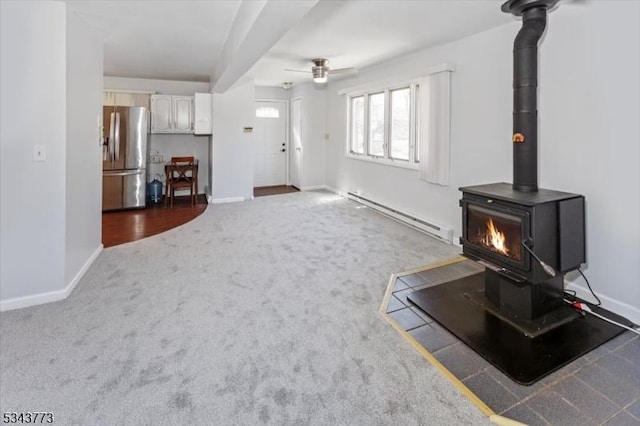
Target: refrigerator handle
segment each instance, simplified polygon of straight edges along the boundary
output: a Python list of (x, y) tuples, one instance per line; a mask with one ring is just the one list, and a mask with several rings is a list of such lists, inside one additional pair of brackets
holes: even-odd
[(141, 175), (145, 174), (145, 170), (143, 169), (137, 169), (135, 170), (126, 170), (104, 171), (103, 173), (103, 177), (109, 177), (130, 176)]
[(117, 112), (115, 112), (115, 162), (119, 161), (120, 147), (120, 114)]
[(112, 164), (114, 160), (113, 156), (114, 152), (115, 130), (115, 112), (110, 113), (110, 129), (108, 143), (108, 159)]

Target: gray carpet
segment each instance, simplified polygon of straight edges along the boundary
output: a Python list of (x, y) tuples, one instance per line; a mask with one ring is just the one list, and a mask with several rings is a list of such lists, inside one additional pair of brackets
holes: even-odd
[(485, 417), (386, 323), (378, 312), (390, 274), (456, 256), (457, 250), (352, 202), (325, 192), (305, 192), (260, 198), (250, 202), (210, 206), (205, 213), (186, 225), (156, 236), (105, 250), (66, 301), (0, 314), (0, 407), (2, 411), (53, 411), (56, 425), (212, 424), (219, 425), (450, 425), (489, 424)]

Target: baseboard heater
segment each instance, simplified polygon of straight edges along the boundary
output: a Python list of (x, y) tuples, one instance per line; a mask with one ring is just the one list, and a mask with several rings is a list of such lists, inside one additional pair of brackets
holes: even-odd
[(440, 225), (434, 224), (401, 211), (382, 204), (352, 192), (347, 192), (347, 197), (352, 200), (356, 201), (377, 211), (411, 226), (432, 236), (440, 240), (450, 244), (452, 243), (452, 237), (453, 233), (452, 229)]

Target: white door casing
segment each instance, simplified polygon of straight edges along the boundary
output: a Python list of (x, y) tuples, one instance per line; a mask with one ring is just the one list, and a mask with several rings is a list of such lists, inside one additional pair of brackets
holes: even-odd
[(254, 152), (254, 187), (285, 185), (287, 181), (287, 136), (287, 114), (286, 101), (255, 101), (256, 111), (261, 109), (267, 117), (256, 117), (254, 132), (255, 147)]
[(301, 118), (301, 98), (296, 98), (291, 100), (291, 120), (290, 168), (290, 185), (294, 186), (299, 189), (301, 189), (301, 182), (300, 182), (302, 171), (302, 140), (301, 131), (302, 127)]

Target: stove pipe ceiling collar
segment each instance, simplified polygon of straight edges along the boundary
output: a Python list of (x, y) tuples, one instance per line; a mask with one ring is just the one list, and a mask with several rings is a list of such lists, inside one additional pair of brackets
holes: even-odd
[(513, 189), (526, 192), (534, 192), (538, 190), (537, 173), (538, 166), (537, 161), (537, 78), (538, 58), (537, 45), (544, 32), (546, 25), (547, 10), (555, 6), (559, 0), (510, 0), (503, 4), (501, 10), (523, 18), (522, 27), (515, 39), (513, 51), (513, 95), (514, 99), (513, 122)]

